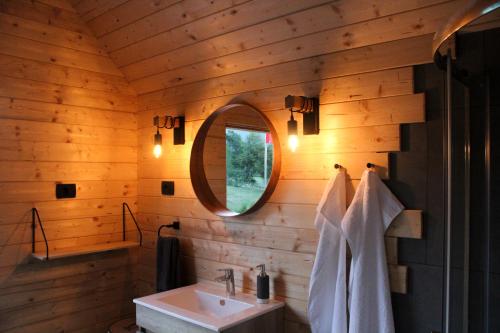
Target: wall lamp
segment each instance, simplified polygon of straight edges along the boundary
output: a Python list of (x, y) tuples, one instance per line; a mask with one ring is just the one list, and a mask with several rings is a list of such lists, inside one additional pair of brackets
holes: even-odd
[(297, 121), (294, 119), (293, 114), (295, 112), (303, 114), (303, 134), (306, 135), (319, 134), (319, 98), (289, 95), (285, 97), (285, 108), (289, 109), (291, 114), (290, 120), (288, 122), (288, 144), (289, 148), (292, 152), (296, 151), (298, 144), (298, 140)]
[(173, 145), (183, 145), (185, 142), (185, 118), (181, 116), (177, 117), (167, 116), (164, 117), (156, 116), (153, 119), (153, 123), (157, 130), (156, 134), (154, 136), (154, 142), (153, 155), (157, 158), (161, 157), (162, 151), (162, 136), (159, 130), (161, 128), (169, 129), (173, 129)]

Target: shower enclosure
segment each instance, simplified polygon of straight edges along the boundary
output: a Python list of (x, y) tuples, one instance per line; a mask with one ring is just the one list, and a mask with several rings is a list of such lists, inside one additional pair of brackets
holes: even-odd
[(500, 1), (471, 1), (435, 35), (433, 49), (435, 62), (446, 74), (446, 119), (443, 138), (445, 167), (446, 221), (445, 270), (443, 304), (443, 332), (500, 332), (500, 168), (500, 130), (497, 125), (500, 121)]

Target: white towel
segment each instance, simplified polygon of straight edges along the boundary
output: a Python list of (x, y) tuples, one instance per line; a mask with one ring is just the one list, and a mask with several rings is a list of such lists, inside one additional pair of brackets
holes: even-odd
[(347, 333), (346, 296), (346, 241), (341, 234), (340, 225), (346, 211), (346, 172), (342, 170), (330, 180), (324, 192), (321, 200), (317, 208), (317, 215), (315, 221), (315, 225), (320, 235), (317, 252), (311, 276), (310, 284), (308, 310), (308, 314), (311, 325), (312, 333)]
[(404, 208), (401, 204), (380, 179), (374, 171), (366, 170), (363, 175), (352, 202), (347, 211), (342, 221), (342, 231), (348, 242), (352, 252), (352, 258), (349, 287), (349, 333), (394, 333), (394, 326), (384, 241), (384, 233), (392, 221)]

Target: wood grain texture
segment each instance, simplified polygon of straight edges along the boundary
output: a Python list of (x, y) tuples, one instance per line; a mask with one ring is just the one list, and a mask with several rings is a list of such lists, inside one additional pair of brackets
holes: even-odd
[(104, 252), (121, 250), (130, 248), (139, 247), (139, 243), (134, 241), (116, 241), (114, 242), (110, 242), (97, 244), (93, 245), (74, 247), (68, 247), (59, 249), (55, 251), (51, 251), (48, 255), (50, 256), (47, 258), (47, 253), (42, 250), (32, 253), (33, 257), (39, 260), (52, 260), (71, 257)]
[[(182, 33), (181, 27), (137, 43), (111, 53), (112, 57), (120, 65), (131, 79), (148, 76), (155, 73), (154, 68), (164, 71), (188, 64), (225, 56), (292, 39), (310, 35), (309, 39), (313, 40), (319, 32), (327, 31), (330, 35), (333, 30), (342, 28), (343, 26), (370, 20), (420, 6), (436, 4), (441, 1), (426, 1), (422, 2), (410, 1), (389, 2), (381, 1), (359, 1), (355, 3), (348, 1), (339, 1), (335, 3), (324, 1), (310, 1), (299, 5), (310, 7), (306, 10), (298, 10), (296, 2), (288, 2), (286, 6), (277, 7), (267, 11), (260, 10), (265, 4), (250, 2), (234, 8), (233, 14), (222, 18), (226, 21), (232, 20), (234, 16), (238, 18), (229, 24), (215, 25), (208, 25), (202, 20), (194, 22), (187, 27), (190, 34)], [(220, 22), (222, 15), (215, 14), (204, 21), (216, 20)], [(328, 53), (329, 48), (328, 44), (323, 45), (322, 54)], [(253, 7), (252, 15), (245, 15), (249, 7)], [(293, 49), (297, 44), (290, 48), (290, 54), (294, 54)], [(185, 55), (185, 60), (179, 59), (179, 55)], [(274, 6), (271, 2), (268, 6)]]
[[(31, 257), (31, 208), (36, 206), (43, 221), (51, 253), (73, 247), (101, 248), (122, 239), (121, 204), (126, 201), (136, 213), (137, 179), (137, 96), (70, 4), (64, 0), (1, 0), (0, 6), (0, 186), (0, 332), (104, 332), (110, 323), (132, 313), (134, 309), (131, 304), (137, 278), (136, 269), (138, 250), (121, 250), (114, 253), (87, 254), (72, 258), (64, 258), (42, 263)], [(56, 200), (55, 185), (61, 182), (76, 183), (78, 196), (74, 199)], [(132, 221), (127, 221), (127, 240), (135, 241), (137, 237)], [(36, 228), (36, 252), (45, 250), (41, 232)]]
[(202, 97), (206, 98), (238, 93), (256, 89), (268, 88), (321, 79), (336, 77), (388, 68), (400, 67), (420, 63), (429, 62), (430, 58), (427, 51), (431, 44), (432, 35), (424, 35), (418, 37), (410, 38), (369, 46), (320, 55), (314, 57), (280, 63), (252, 70), (228, 74), (200, 82), (191, 82), (182, 76), (177, 76), (171, 80), (165, 78), (165, 74), (157, 74), (145, 77), (131, 82), (135, 90), (141, 94), (161, 89), (167, 86), (175, 86), (177, 89), (169, 89), (169, 93), (182, 100), (188, 99), (184, 91), (190, 90), (196, 96), (202, 94), (198, 91), (204, 88)]
[[(145, 40), (175, 28), (189, 23), (218, 12), (229, 8), (240, 3), (248, 2), (248, 0), (227, 0), (219, 1), (197, 0), (190, 0), (186, 1), (170, 1), (154, 2), (156, 8), (145, 5), (144, 1), (130, 1), (119, 8), (122, 11), (127, 12), (131, 19), (140, 15), (148, 16), (146, 18), (138, 21), (133, 24), (128, 24), (122, 15), (116, 9), (90, 22), (91, 27), (100, 34), (107, 30), (110, 32), (100, 38), (105, 49), (109, 51), (119, 50), (124, 48), (131, 44), (138, 43)], [(115, 15), (120, 17), (120, 23), (108, 19), (107, 14)], [(103, 29), (102, 25), (109, 25)], [(134, 11), (131, 7), (137, 7)], [(122, 26), (117, 27), (118, 24)]]
[[(317, 203), (336, 163), (343, 165), (349, 174), (348, 194), (351, 199), (367, 161), (376, 164), (376, 172), (384, 179), (390, 178), (390, 156), (402, 149), (399, 125), (425, 122), (425, 95), (414, 93), (412, 65), (431, 62), (430, 45), (433, 32), (462, 4), (459, 0), (348, 1), (304, 0), (271, 1), (143, 0), (0, 0), (0, 120), (3, 130), (0, 135), (0, 191), (5, 194), (0, 201), (0, 281), (0, 314), (9, 313), (8, 320), (0, 322), (0, 331), (19, 332), (57, 331), (102, 332), (110, 321), (132, 311), (130, 290), (137, 284), (139, 294), (155, 291), (154, 249), (158, 225), (180, 219), (182, 230), (165, 232), (180, 237), (189, 281), (214, 281), (217, 268), (234, 267), (239, 291), (255, 292), (254, 264), (267, 263), (271, 275), (273, 296), (285, 300), (285, 331), (308, 332), (306, 312), (309, 280), (318, 238), (313, 224)], [(264, 112), (273, 125), (282, 144), (282, 170), (273, 196), (262, 208), (246, 216), (221, 218), (208, 211), (195, 196), (190, 179), (190, 155), (193, 142), (204, 120), (219, 108), (230, 103), (247, 103)], [(144, 230), (145, 246), (138, 251), (110, 253), (68, 259), (60, 263), (29, 263), (29, 209), (35, 204), (43, 214), (55, 248), (119, 240), (120, 204), (128, 201)], [(412, 289), (407, 266), (398, 265), (398, 237), (422, 238), (423, 214), (417, 209), (408, 209), (395, 219), (385, 236), (392, 292), (404, 293)], [(297, 154), (286, 151), (286, 123), (289, 113), (283, 111), (283, 98), (289, 94), (320, 97), (320, 135), (301, 136)], [(165, 114), (186, 116), (186, 145), (172, 146), (172, 131), (164, 131), (164, 155), (159, 159), (152, 158), (152, 116)], [(54, 201), (52, 187), (59, 181), (77, 182), (79, 197), (75, 200)], [(175, 180), (176, 191), (173, 197), (160, 196), (159, 185), (162, 180)]]
[[(316, 206), (327, 180), (333, 175), (333, 163), (342, 164), (350, 175), (348, 196), (352, 197), (367, 162), (376, 164), (376, 170), (382, 178), (390, 178), (389, 157), (401, 149), (399, 125), (425, 122), (425, 95), (414, 94), (412, 65), (432, 61), (428, 52), (433, 32), (457, 6), (457, 1), (435, 1), (415, 2), (406, 0), (398, 2), (353, 3), (341, 1), (335, 4), (317, 3), (296, 11), (281, 8), (258, 18), (239, 16), (239, 9), (257, 5), (251, 1), (234, 6), (239, 22), (228, 16), (225, 27), (204, 24), (210, 18), (221, 18), (218, 12), (161, 32), (155, 24), (148, 30), (148, 18), (103, 35), (108, 45), (115, 45), (111, 54), (139, 94), (138, 126), (139, 130), (138, 202), (139, 220), (145, 232), (145, 248), (141, 249), (141, 289), (145, 292), (154, 290), (154, 259), (155, 233), (158, 226), (178, 218), (183, 226), (180, 231), (167, 233), (181, 238), (185, 262), (193, 280), (213, 281), (217, 268), (228, 266), (235, 268), (237, 284), (242, 290), (255, 290), (252, 265), (265, 262), (272, 276), (272, 292), (286, 301), (285, 324), (292, 332), (308, 331), (306, 314), (308, 282), (318, 238), (313, 225)], [(248, 216), (221, 218), (208, 211), (197, 199), (192, 188), (189, 171), (190, 153), (194, 139), (203, 122), (217, 109), (231, 103), (247, 103), (263, 111), (275, 127), (281, 142), (286, 142), (286, 122), (290, 114), (283, 112), (283, 98), (289, 94), (320, 97), (320, 134), (316, 136), (301, 136), (298, 151), (293, 155), (282, 145), (282, 172), (274, 194), (262, 208)], [(408, 288), (408, 268), (398, 265), (397, 237), (422, 238), (422, 215), (420, 211), (407, 210), (394, 221), (387, 233), (386, 246), (392, 292), (405, 293)], [(152, 117), (163, 113), (186, 116), (186, 146), (172, 146), (170, 133), (166, 133), (165, 154), (159, 159), (151, 158)], [(172, 197), (160, 196), (159, 185), (164, 178), (176, 181), (176, 194)], [(139, 34), (134, 27), (159, 33), (141, 40), (129, 41), (125, 37)]]
[[(327, 3), (327, 0), (311, 0), (306, 2), (298, 0), (289, 0), (284, 7), (282, 3), (275, 1), (237, 1), (238, 4), (227, 9), (202, 18), (191, 23), (185, 26), (181, 25), (156, 35), (134, 44), (111, 53), (112, 57), (120, 67), (135, 62), (179, 48), (179, 47), (198, 43), (198, 41), (219, 35), (225, 34), (228, 32), (256, 24), (257, 23), (281, 16), (284, 14), (312, 7), (321, 4)], [(143, 76), (152, 73), (144, 71)], [(163, 68), (163, 66), (159, 66), (156, 68)]]
[(119, 95), (130, 96), (136, 95), (124, 78), (111, 75), (73, 68), (65, 67), (53, 64), (46, 63), (39, 61), (16, 57), (8, 55), (0, 54), (0, 74), (3, 76), (30, 80), (34, 81), (51, 83), (60, 85), (112, 93)]
[(92, 37), (92, 32), (88, 27), (84, 25), (78, 14), (72, 11), (50, 5), (41, 1), (19, 0), (2, 0), (0, 4), (0, 12), (47, 25), (51, 25), (68, 30), (73, 32), (86, 34)]
[[(133, 64), (122, 69), (131, 81), (156, 74), (160, 68), (163, 72), (159, 78), (166, 84), (192, 82), (202, 78), (225, 75), (246, 70), (254, 69), (294, 60), (390, 41), (432, 33), (438, 27), (436, 23), (448, 16), (455, 6), (446, 3), (440, 5), (380, 18), (345, 26), (330, 30), (321, 30), (315, 34), (302, 36), (291, 39), (287, 38), (269, 43), (263, 43), (254, 48), (241, 47), (242, 38), (240, 36), (238, 46), (240, 52), (225, 53), (206, 59), (203, 55), (185, 62), (180, 65), (174, 65), (178, 62), (170, 59), (168, 54), (151, 57), (156, 61), (152, 64), (147, 63), (148, 68), (141, 63)], [(194, 52), (186, 49), (186, 55), (176, 54), (174, 58), (187, 57)], [(285, 31), (289, 29), (308, 29), (302, 26), (296, 27), (288, 26)], [(203, 45), (200, 50), (207, 48), (213, 50), (213, 45)], [(260, 35), (257, 30), (248, 36)], [(167, 81), (180, 77), (182, 81)], [(270, 34), (276, 34), (275, 30), (270, 30)], [(221, 48), (224, 48), (224, 43), (219, 42)], [(305, 26), (309, 21), (301, 23)], [(200, 62), (200, 58), (205, 60)]]
[[(225, 100), (224, 105), (236, 96), (240, 99), (244, 100), (263, 111), (274, 109), (283, 109), (284, 98), (287, 94), (311, 96), (319, 96), (321, 104), (385, 97), (408, 94), (413, 93), (413, 75), (411, 67), (402, 67), (404, 68), (393, 69), (328, 79), (305, 82), (298, 84), (289, 85), (267, 89), (261, 89), (247, 92), (235, 95), (228, 95), (220, 99)], [(179, 102), (174, 98), (170, 98), (168, 90), (150, 93), (139, 96), (139, 107), (142, 109), (151, 109), (180, 104), (183, 100)], [(192, 99), (196, 98), (196, 95), (191, 95)]]
[[(136, 305), (137, 323), (140, 327), (147, 329), (149, 331), (157, 333), (168, 333), (173, 331), (187, 333), (208, 333), (213, 331), (173, 317), (160, 314), (156, 311), (140, 305)], [(270, 333), (283, 333), (283, 308), (279, 308), (229, 328), (220, 331), (224, 333), (251, 333), (255, 332)]]

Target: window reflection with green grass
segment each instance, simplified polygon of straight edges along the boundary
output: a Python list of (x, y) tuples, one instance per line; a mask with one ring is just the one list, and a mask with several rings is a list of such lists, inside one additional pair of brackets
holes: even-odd
[(226, 127), (226, 204), (227, 208), (235, 212), (241, 213), (246, 211), (256, 203), (265, 191), (271, 174), (273, 162), (273, 145), (269, 131), (264, 131)]

